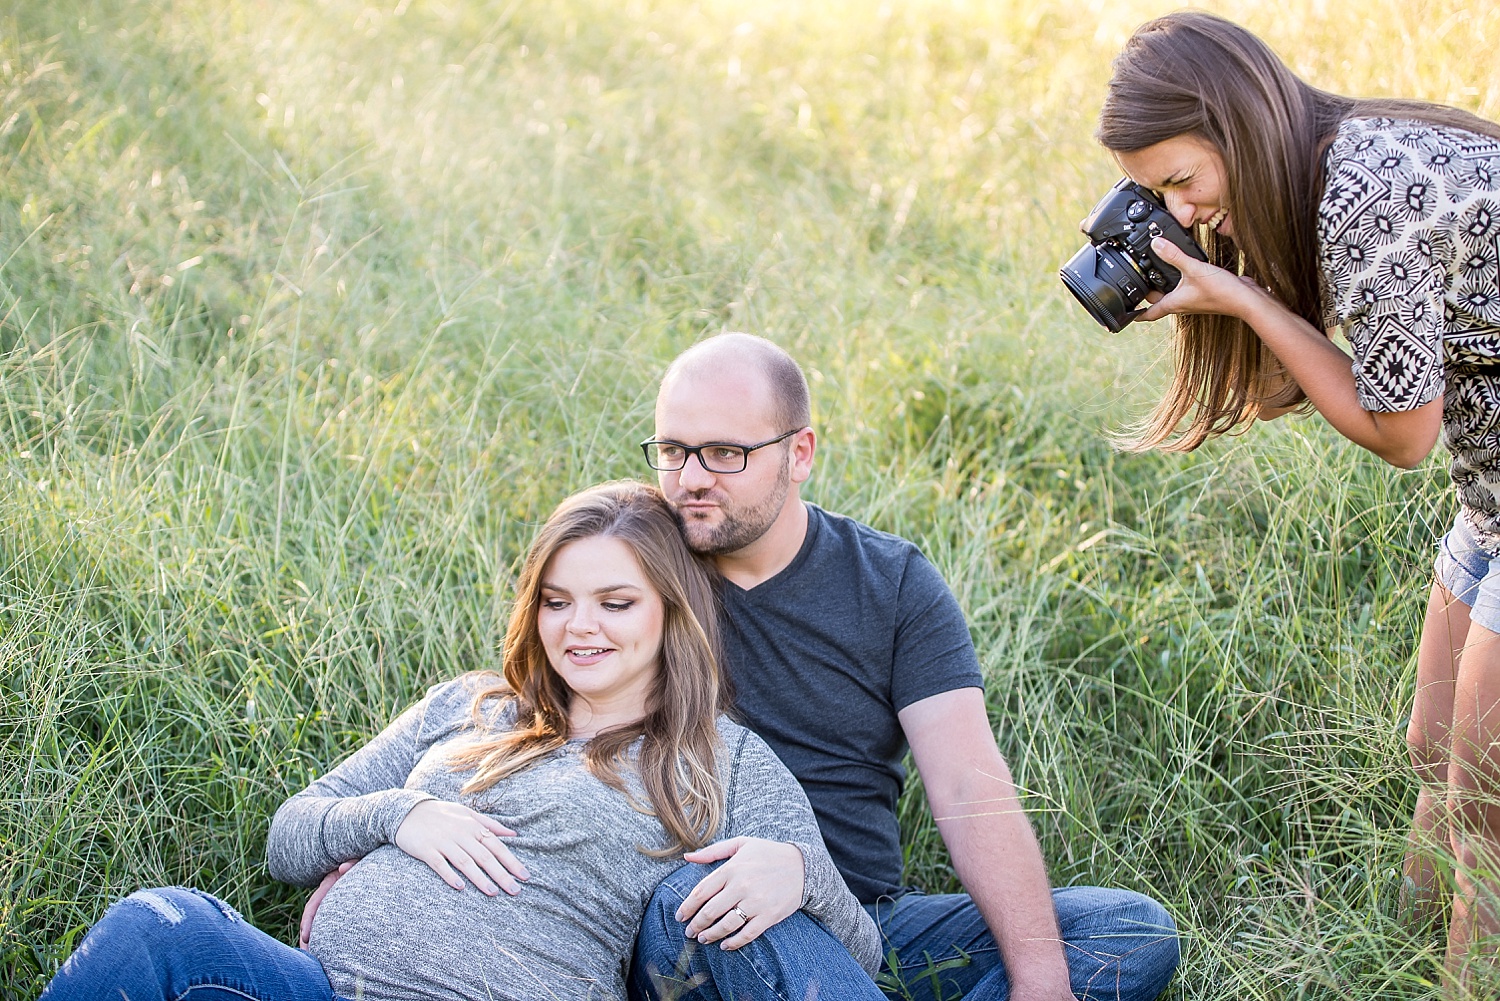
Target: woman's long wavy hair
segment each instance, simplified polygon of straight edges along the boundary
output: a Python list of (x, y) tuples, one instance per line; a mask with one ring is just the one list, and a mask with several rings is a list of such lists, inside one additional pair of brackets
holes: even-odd
[[(1198, 226), (1195, 234), (1212, 263), (1255, 280), (1299, 316), (1323, 330), (1322, 287), (1318, 265), (1317, 208), (1324, 189), (1320, 157), (1342, 121), (1355, 116), (1412, 119), (1500, 137), (1500, 126), (1456, 108), (1411, 100), (1350, 98), (1313, 88), (1292, 73), (1262, 40), (1230, 21), (1199, 11), (1176, 11), (1141, 25), (1116, 59), (1095, 138), (1111, 152), (1132, 152), (1181, 135), (1207, 140), (1223, 159), (1227, 191), (1223, 205), (1233, 219), (1234, 239)], [(1236, 318), (1213, 314), (1174, 315), (1177, 362), (1173, 381), (1164, 399), (1119, 442), (1126, 449), (1190, 451), (1212, 436), (1235, 430), (1267, 407), (1290, 407), (1303, 399), (1300, 389), (1284, 385), (1280, 364), (1248, 326)]]
[(664, 826), (669, 844), (659, 849), (640, 847), (648, 855), (664, 857), (703, 846), (714, 838), (724, 818), (724, 793), (717, 765), (722, 746), (714, 721), (727, 705), (727, 691), (721, 677), (717, 593), (709, 570), (685, 545), (672, 509), (657, 488), (636, 482), (614, 482), (587, 489), (564, 500), (545, 523), (526, 556), (504, 642), (502, 675), (481, 675), (473, 709), (476, 724), (484, 726), (486, 701), (493, 698), (514, 699), (517, 717), (514, 729), (478, 743), (453, 756), (452, 767), (476, 771), (462, 791), (478, 793), (562, 747), (569, 737), (568, 711), (573, 694), (547, 659), (538, 628), (544, 570), (555, 553), (572, 542), (601, 537), (619, 539), (631, 548), (650, 586), (661, 596), (664, 618), (659, 668), (648, 698), (645, 716), (633, 724), (608, 728), (586, 742), (584, 763), (597, 778), (629, 796), (621, 771), (630, 768), (629, 748), (641, 737), (636, 767), (649, 803), (636, 805), (654, 814)]

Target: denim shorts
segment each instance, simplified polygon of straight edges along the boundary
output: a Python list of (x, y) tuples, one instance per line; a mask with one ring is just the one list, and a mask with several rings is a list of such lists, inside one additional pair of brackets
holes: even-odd
[(1500, 634), (1500, 559), (1482, 548), (1476, 536), (1460, 515), (1449, 532), (1441, 540), (1435, 566), (1437, 580), (1470, 609), (1470, 619), (1487, 629)]

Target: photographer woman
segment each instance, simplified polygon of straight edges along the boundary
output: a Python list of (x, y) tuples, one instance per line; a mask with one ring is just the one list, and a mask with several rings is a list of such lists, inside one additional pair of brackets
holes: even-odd
[[(1161, 194), (1174, 217), (1197, 235), (1211, 263), (1201, 263), (1159, 238), (1152, 250), (1184, 274), (1179, 286), (1151, 306), (1142, 320), (1176, 314), (1178, 367), (1167, 395), (1138, 429), (1132, 447), (1187, 451), (1254, 418), (1271, 419), (1306, 401), (1349, 439), (1397, 466), (1413, 467), (1429, 453), (1440, 430), (1449, 450), (1460, 513), (1441, 547), (1419, 648), (1417, 692), (1407, 739), (1420, 786), (1407, 872), (1418, 900), (1431, 907), (1438, 887), (1428, 849), (1449, 842), (1457, 862), (1448, 949), (1449, 974), (1460, 978), (1472, 944), (1500, 932), (1500, 514), (1500, 126), (1460, 110), (1416, 101), (1353, 99), (1315, 89), (1298, 78), (1254, 35), (1216, 16), (1183, 10), (1142, 25), (1116, 60), (1097, 135), (1132, 180)], [(1355, 354), (1352, 360), (1324, 334), (1342, 327)]]
[[(716, 839), (745, 835), (788, 841), (800, 847), (806, 868), (804, 912), (833, 932), (864, 965), (835, 949), (813, 983), (786, 983), (757, 963), (750, 943), (736, 997), (882, 997), (868, 974), (879, 962), (878, 932), (832, 865), (801, 787), (759, 738), (723, 717), (714, 590), (707, 573), (685, 547), (672, 511), (655, 487), (617, 482), (566, 499), (548, 520), (527, 555), (504, 644), (503, 675), (481, 671), (434, 687), (375, 738), (281, 807), (272, 822), (267, 856), (273, 876), (310, 886), (348, 860), (360, 859), (329, 891), (316, 915), (308, 953), (282, 944), (246, 924), (225, 903), (183, 888), (141, 890), (109, 909), (42, 994), (44, 1001), (212, 999), (414, 999), (623, 1001), (633, 940), (656, 884), (680, 867), (682, 852)], [(757, 914), (732, 905), (697, 940), (735, 948), (741, 932), (774, 937)], [(688, 888), (702, 875), (687, 869)]]

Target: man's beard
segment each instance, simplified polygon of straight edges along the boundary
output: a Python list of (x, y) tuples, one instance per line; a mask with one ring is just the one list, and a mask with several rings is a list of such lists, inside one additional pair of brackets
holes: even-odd
[(687, 546), (695, 553), (706, 556), (724, 555), (744, 549), (758, 540), (770, 529), (781, 512), (789, 492), (790, 480), (789, 469), (782, 465), (773, 489), (766, 499), (753, 507), (733, 513), (721, 505), (722, 520), (714, 526), (677, 514)]

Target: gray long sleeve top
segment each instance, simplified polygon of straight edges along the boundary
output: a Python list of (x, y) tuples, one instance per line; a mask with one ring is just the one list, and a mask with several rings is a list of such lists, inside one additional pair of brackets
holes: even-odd
[[(586, 770), (579, 740), (475, 796), (459, 793), (472, 771), (453, 771), (447, 763), (451, 752), (514, 722), (514, 707), (500, 699), (488, 699), (485, 730), (475, 726), (471, 712), (475, 687), (465, 678), (440, 685), (337, 767), (283, 804), (272, 821), (267, 859), (273, 877), (309, 887), (346, 860), (361, 859), (331, 890), (317, 912), (310, 944), (339, 996), (377, 1001), (584, 999), (624, 999), (626, 974), (639, 921), (658, 882), (683, 863), (679, 857), (651, 858), (637, 847), (661, 848), (666, 837), (660, 823)], [(726, 748), (720, 768), (726, 792), (726, 822), (717, 837), (751, 836), (795, 843), (803, 854), (806, 875), (803, 910), (830, 929), (870, 973), (879, 968), (879, 938), (875, 925), (847, 888), (826, 851), (807, 800), (791, 774), (755, 734), (721, 717), (717, 728)], [(486, 896), (471, 885), (455, 892), (424, 864), (394, 846), (395, 832), (411, 808), (428, 799), (452, 800), (493, 817), (518, 833), (506, 843), (532, 874), (517, 896)], [(637, 778), (628, 774), (625, 781), (638, 802), (648, 802)]]

